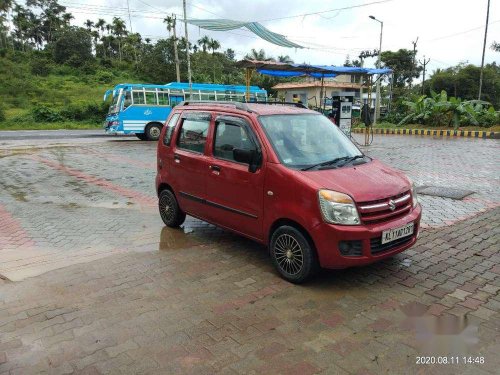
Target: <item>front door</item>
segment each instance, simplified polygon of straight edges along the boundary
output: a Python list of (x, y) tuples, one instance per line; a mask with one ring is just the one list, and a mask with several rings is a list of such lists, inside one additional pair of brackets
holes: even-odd
[(208, 132), (211, 120), (211, 114), (207, 112), (184, 112), (173, 151), (172, 174), (175, 178), (174, 188), (177, 192), (180, 205), (183, 210), (192, 215), (201, 218), (206, 218), (207, 206), (204, 204), (206, 196), (206, 172), (208, 168), (208, 158), (205, 154), (205, 149)]
[(264, 170), (261, 166), (254, 172), (249, 172), (249, 165), (234, 161), (233, 149), (256, 150), (261, 153), (259, 143), (248, 122), (243, 118), (232, 116), (218, 116), (215, 121), (215, 126), (210, 149), (211, 153), (208, 167), (207, 190), (207, 205), (211, 207), (209, 214), (209, 220), (244, 234), (262, 240)]

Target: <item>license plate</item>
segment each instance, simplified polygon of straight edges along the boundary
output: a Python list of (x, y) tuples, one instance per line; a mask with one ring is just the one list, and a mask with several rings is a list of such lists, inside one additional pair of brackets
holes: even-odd
[(382, 238), (381, 243), (384, 244), (405, 237), (412, 235), (414, 231), (414, 223), (412, 222), (404, 226), (392, 229), (387, 230), (382, 232)]

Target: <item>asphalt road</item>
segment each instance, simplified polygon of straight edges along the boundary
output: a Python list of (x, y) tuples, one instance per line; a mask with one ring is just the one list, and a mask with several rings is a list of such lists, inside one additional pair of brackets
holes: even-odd
[(12, 140), (35, 139), (62, 139), (87, 138), (114, 137), (112, 136), (106, 135), (102, 129), (80, 130), (66, 130), (63, 129), (59, 130), (22, 130), (0, 131), (0, 140)]

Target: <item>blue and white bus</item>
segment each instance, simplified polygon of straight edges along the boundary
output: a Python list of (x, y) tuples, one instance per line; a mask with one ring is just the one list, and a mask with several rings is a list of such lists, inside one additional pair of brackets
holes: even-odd
[[(116, 85), (112, 90), (105, 91), (104, 101), (112, 94), (112, 102), (104, 124), (105, 132), (109, 134), (135, 134), (140, 140), (158, 140), (161, 129), (171, 110), (174, 106), (185, 100), (200, 101), (246, 101), (246, 86), (192, 83), (191, 88), (188, 83), (171, 83), (163, 85), (141, 84), (129, 84), (125, 83)], [(267, 91), (255, 86), (250, 86), (250, 101), (267, 101)]]

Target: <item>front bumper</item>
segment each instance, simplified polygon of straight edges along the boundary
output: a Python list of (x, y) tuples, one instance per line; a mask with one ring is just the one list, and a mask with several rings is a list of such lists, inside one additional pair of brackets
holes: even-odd
[(116, 126), (104, 126), (105, 133), (108, 134), (113, 135), (120, 134), (124, 134), (124, 132), (119, 130), (118, 129), (119, 125), (114, 125)]
[[(338, 269), (369, 264), (394, 255), (411, 247), (416, 243), (420, 228), (421, 212), (421, 207), (419, 203), (416, 208), (404, 216), (390, 221), (374, 224), (355, 226), (346, 226), (323, 223), (313, 228), (311, 235), (315, 244), (321, 266), (325, 268)], [(411, 222), (414, 223), (414, 233), (403, 241), (394, 241), (393, 246), (387, 246), (381, 250), (380, 243), (376, 248), (378, 240), (382, 235), (383, 231), (394, 228), (401, 227)], [(341, 254), (339, 247), (339, 241), (361, 241), (361, 255), (357, 256), (345, 256)]]

